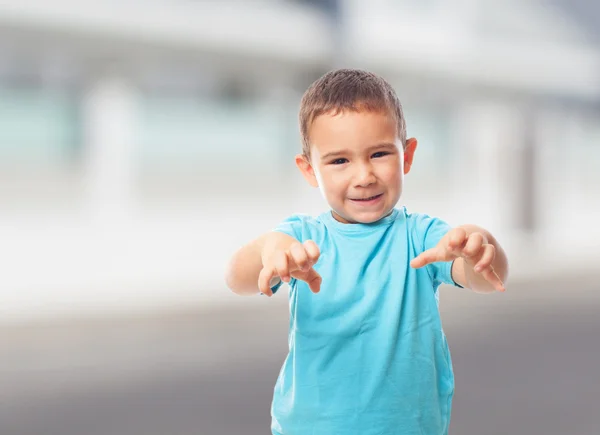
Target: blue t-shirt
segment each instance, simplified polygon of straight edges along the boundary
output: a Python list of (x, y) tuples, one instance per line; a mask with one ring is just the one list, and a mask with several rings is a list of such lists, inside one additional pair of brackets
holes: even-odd
[(403, 207), (372, 224), (344, 224), (335, 220), (329, 211), (316, 218), (305, 215), (293, 215), (275, 229), (301, 241), (312, 240), (320, 247), (321, 255), (314, 268), (323, 278), (320, 294), (312, 293), (305, 282), (294, 280), (290, 281), (289, 304), (290, 309), (289, 352), (276, 382), (272, 406), (272, 434), (277, 435), (393, 435), (442, 435), (448, 432), (454, 384), (451, 358), (438, 311), (438, 286), (442, 283), (453, 284), (450, 262), (432, 264), (420, 269), (411, 268), (409, 262), (420, 253), (434, 246), (450, 228), (444, 221), (421, 214), (408, 214)]

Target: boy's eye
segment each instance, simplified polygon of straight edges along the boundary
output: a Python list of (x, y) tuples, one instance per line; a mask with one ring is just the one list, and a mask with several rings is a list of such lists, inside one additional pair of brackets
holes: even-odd
[(346, 163), (348, 160), (344, 158), (338, 158), (340, 159), (336, 159), (330, 162), (330, 164), (336, 165), (340, 165)]
[(372, 157), (379, 158), (377, 157), (382, 157), (386, 155), (388, 155), (391, 153), (385, 151), (374, 153)]

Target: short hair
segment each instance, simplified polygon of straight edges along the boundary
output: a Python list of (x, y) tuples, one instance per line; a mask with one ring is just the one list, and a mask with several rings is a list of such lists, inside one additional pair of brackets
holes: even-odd
[(306, 157), (310, 157), (310, 146), (309, 131), (312, 124), (317, 117), (324, 114), (336, 114), (347, 111), (355, 111), (388, 112), (395, 118), (397, 125), (397, 135), (404, 148), (406, 141), (406, 125), (402, 107), (397, 95), (392, 86), (381, 77), (373, 73), (356, 69), (339, 69), (328, 72), (318, 79), (307, 89), (302, 98), (300, 106), (299, 116), (302, 144), (302, 152)]

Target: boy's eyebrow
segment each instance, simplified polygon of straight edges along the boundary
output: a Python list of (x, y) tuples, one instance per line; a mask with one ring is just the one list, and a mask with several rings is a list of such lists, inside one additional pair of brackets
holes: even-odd
[[(388, 148), (392, 148), (396, 149), (398, 147), (393, 143), (383, 142), (385, 143), (381, 143), (368, 147), (366, 151), (371, 151), (375, 149)], [(344, 154), (348, 154), (346, 150), (340, 150), (338, 151), (334, 151), (324, 154), (321, 158), (321, 160), (325, 160), (330, 158), (339, 156)]]

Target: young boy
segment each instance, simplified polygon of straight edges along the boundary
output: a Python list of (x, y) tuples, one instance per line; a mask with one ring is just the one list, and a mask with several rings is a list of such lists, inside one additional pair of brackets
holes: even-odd
[(359, 70), (339, 70), (330, 72), (312, 84), (301, 100), (300, 119), (303, 149), (294, 161), (309, 185), (319, 188), (331, 209), (317, 217), (293, 215), (275, 229), (242, 247), (231, 259), (225, 281), (234, 292), (242, 295), (263, 294), (271, 297), (283, 282), (289, 283), (290, 315), (289, 352), (275, 385), (272, 407), (272, 434), (277, 435), (403, 435), (416, 434), (439, 435), (448, 433), (454, 382), (451, 360), (438, 309), (438, 286), (443, 283), (464, 287), (483, 293), (503, 291), (508, 269), (506, 255), (490, 232), (471, 224), (452, 228), (440, 219), (395, 208), (402, 193), (404, 177), (411, 170), (417, 145), (415, 138), (407, 139), (402, 108), (392, 87), (381, 77)]

